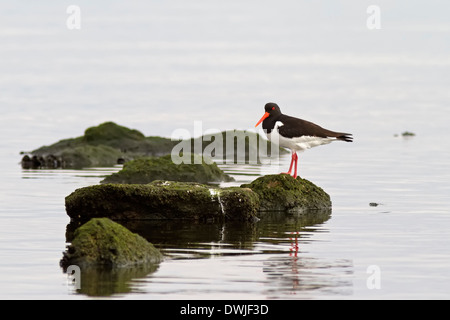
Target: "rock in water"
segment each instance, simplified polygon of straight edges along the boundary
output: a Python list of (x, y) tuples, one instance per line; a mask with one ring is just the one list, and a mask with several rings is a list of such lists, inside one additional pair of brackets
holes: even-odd
[(180, 182), (157, 180), (147, 184), (106, 184), (90, 186), (78, 189), (66, 197), (66, 211), (73, 221), (85, 221), (92, 218), (105, 217), (115, 220), (144, 220), (167, 219), (206, 220), (242, 220), (251, 221), (257, 218), (257, 213), (263, 211), (276, 211), (299, 212), (312, 209), (331, 209), (331, 201), (329, 195), (320, 188), (307, 180), (299, 178), (295, 179), (288, 175), (269, 175), (258, 178), (249, 184), (245, 184), (240, 187), (220, 188), (192, 182)]
[[(145, 137), (141, 132), (118, 125), (112, 122), (106, 122), (97, 126), (86, 129), (84, 135), (76, 138), (64, 139), (57, 142), (49, 146), (43, 146), (33, 151), (21, 160), (23, 169), (34, 168), (70, 168), (81, 169), (87, 167), (110, 166), (143, 156), (159, 156), (169, 154), (176, 143), (169, 138), (155, 137)], [(39, 161), (29, 161), (34, 158)]]
[(245, 184), (240, 187), (249, 188), (259, 195), (260, 201), (260, 211), (292, 211), (297, 212), (312, 209), (318, 209), (331, 208), (331, 203), (330, 196), (324, 190), (305, 179), (298, 177), (295, 180), (292, 176), (285, 174), (278, 174), (276, 175), (266, 175), (255, 180), (249, 184)]
[(162, 255), (151, 243), (117, 223), (107, 218), (94, 218), (89, 221), (75, 230), (74, 237), (71, 244), (68, 247), (61, 262), (61, 267), (66, 268), (70, 265), (76, 265), (82, 268), (92, 266), (98, 266), (112, 268), (119, 268), (133, 266), (145, 263), (159, 263), (162, 259)]
[(78, 189), (66, 197), (66, 212), (74, 221), (85, 220), (96, 217), (106, 217), (116, 220), (138, 220), (171, 219), (209, 220), (219, 219), (248, 220), (255, 216), (259, 207), (259, 200), (257, 195), (249, 189), (239, 188), (216, 188), (198, 183), (163, 181), (158, 180), (148, 184), (111, 184), (95, 185)]
[(170, 155), (159, 157), (149, 157), (136, 159), (125, 163), (123, 169), (105, 178), (101, 183), (116, 183), (139, 184), (146, 184), (156, 180), (166, 180), (184, 182), (191, 182), (206, 183), (226, 181), (226, 182), (235, 180), (232, 177), (226, 174), (218, 167), (216, 163), (207, 164), (202, 156), (192, 154), (187, 156), (192, 160), (190, 164), (175, 164), (172, 160)]
[[(43, 146), (26, 155), (22, 160), (23, 169), (54, 168), (70, 168), (81, 169), (87, 167), (102, 167), (120, 164), (145, 156), (160, 156), (171, 154), (175, 148), (181, 150), (185, 153), (192, 153), (207, 154), (213, 156), (218, 160), (232, 159), (236, 157), (236, 161), (244, 161), (257, 160), (260, 154), (266, 154), (269, 149), (271, 154), (275, 147), (273, 143), (262, 138), (257, 134), (253, 132), (234, 130), (178, 141), (167, 138), (154, 136), (146, 137), (140, 131), (122, 126), (112, 122), (106, 122), (99, 125), (86, 129), (83, 136), (61, 140), (49, 146)], [(278, 147), (277, 153), (281, 154), (288, 151)], [(177, 148), (181, 142), (182, 148)], [(201, 147), (197, 152), (197, 145)]]

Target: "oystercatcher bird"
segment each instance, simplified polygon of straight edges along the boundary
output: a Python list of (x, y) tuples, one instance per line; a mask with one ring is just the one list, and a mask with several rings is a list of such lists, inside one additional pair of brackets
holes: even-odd
[(310, 148), (330, 143), (337, 140), (349, 142), (353, 141), (352, 134), (340, 132), (336, 132), (325, 129), (311, 122), (282, 114), (279, 106), (275, 103), (267, 103), (265, 106), (265, 113), (255, 126), (256, 128), (262, 121), (262, 126), (268, 139), (278, 144), (282, 147), (292, 150), (292, 156), (289, 170), (286, 174), (290, 175), (295, 161), (293, 178), (297, 178), (297, 167), (298, 157), (297, 152), (302, 152)]

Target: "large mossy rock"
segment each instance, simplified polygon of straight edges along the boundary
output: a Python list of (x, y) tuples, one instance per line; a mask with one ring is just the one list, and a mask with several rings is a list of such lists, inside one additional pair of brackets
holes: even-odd
[(74, 237), (71, 244), (68, 247), (61, 261), (61, 266), (65, 268), (70, 265), (76, 265), (81, 268), (94, 266), (98, 267), (119, 268), (127, 267), (150, 263), (155, 264), (159, 263), (162, 259), (162, 254), (150, 243), (142, 237), (137, 234), (133, 233), (121, 225), (106, 218), (95, 218), (87, 222), (75, 230)]
[(216, 163), (207, 164), (201, 156), (195, 155), (191, 155), (191, 164), (175, 164), (172, 160), (170, 155), (159, 157), (141, 158), (125, 163), (123, 169), (107, 177), (100, 183), (115, 183), (138, 184), (146, 184), (156, 180), (167, 180), (183, 182), (191, 182), (206, 183), (227, 181), (233, 181), (232, 177), (226, 174), (218, 167)]
[(158, 180), (148, 184), (107, 184), (95, 185), (78, 189), (66, 197), (66, 211), (73, 221), (82, 221), (98, 217), (106, 217), (116, 220), (144, 220), (167, 219), (208, 220), (240, 220), (253, 221), (259, 213), (267, 211), (302, 212), (307, 210), (330, 209), (331, 205), (330, 197), (324, 190), (307, 180), (293, 177), (284, 174), (263, 176), (250, 183), (236, 187), (220, 188), (192, 182), (178, 182)]
[(112, 166), (112, 164), (116, 164), (122, 156), (121, 152), (111, 147), (103, 145), (93, 146), (95, 145), (80, 145), (73, 148), (67, 148), (63, 150), (58, 154), (62, 162), (61, 167), (68, 168), (79, 168), (77, 169), (88, 167), (99, 167)]
[(122, 149), (126, 149), (129, 145), (133, 147), (139, 143), (136, 142), (141, 142), (145, 140), (145, 136), (139, 131), (134, 129), (130, 129), (123, 126), (118, 125), (112, 122), (107, 122), (95, 127), (91, 127), (86, 129), (83, 137), (83, 141), (93, 145), (107, 145), (115, 148)]
[(259, 207), (259, 198), (252, 190), (241, 188), (213, 188), (204, 184), (163, 181), (158, 180), (148, 184), (109, 184), (95, 185), (78, 189), (66, 197), (66, 211), (72, 220), (85, 220), (96, 217), (107, 217), (114, 220), (136, 220), (169, 219), (212, 220), (218, 219), (241, 220), (249, 220), (255, 218)]
[(295, 180), (292, 176), (285, 174), (278, 174), (274, 175), (266, 175), (255, 180), (249, 184), (245, 184), (240, 187), (249, 188), (259, 195), (260, 201), (260, 211), (301, 211), (313, 209), (320, 209), (331, 208), (331, 203), (330, 196), (321, 188), (309, 181), (298, 177)]
[[(214, 146), (214, 160), (222, 162), (243, 164), (248, 163), (261, 163), (261, 156), (265, 157), (269, 156), (274, 157), (281, 154), (285, 154), (290, 152), (265, 138), (256, 132), (239, 130), (229, 130), (211, 134), (206, 134), (197, 138), (191, 139), (191, 150), (195, 150), (195, 145), (200, 145), (202, 152), (211, 148)], [(210, 157), (213, 155), (205, 154)]]
[(264, 155), (267, 153), (272, 155), (272, 149), (276, 148), (277, 154), (286, 153), (285, 149), (280, 148), (256, 133), (239, 130), (231, 130), (184, 140), (174, 140), (167, 138), (154, 136), (146, 137), (140, 131), (122, 126), (112, 122), (106, 122), (99, 125), (86, 129), (83, 136), (61, 140), (49, 146), (43, 146), (23, 156), (21, 166), (25, 169), (52, 168), (70, 168), (79, 169), (100, 166), (105, 167), (123, 163), (141, 157), (158, 157), (170, 154), (175, 147), (177, 151), (181, 145), (182, 152), (204, 154), (209, 157), (214, 157), (214, 161), (222, 161), (242, 163), (258, 160), (260, 147), (265, 152), (260, 152)]
[(25, 155), (22, 160), (22, 168), (69, 168), (80, 169), (86, 167), (93, 167), (100, 166), (102, 167), (111, 166), (142, 156), (162, 156), (170, 153), (176, 142), (168, 138), (158, 137), (145, 137), (140, 131), (121, 126), (113, 122), (106, 122), (97, 126), (86, 129), (83, 136), (75, 138), (61, 140), (49, 146), (44, 146), (32, 151), (30, 155)]

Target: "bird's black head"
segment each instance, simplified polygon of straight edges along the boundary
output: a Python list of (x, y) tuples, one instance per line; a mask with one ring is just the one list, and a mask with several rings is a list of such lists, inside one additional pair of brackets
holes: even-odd
[(256, 127), (267, 118), (274, 119), (273, 121), (275, 121), (276, 118), (281, 115), (281, 111), (278, 105), (275, 103), (270, 102), (265, 105), (265, 113), (255, 126)]
[(265, 105), (265, 112), (267, 112), (271, 115), (274, 115), (281, 114), (281, 111), (278, 105), (275, 103), (270, 102)]

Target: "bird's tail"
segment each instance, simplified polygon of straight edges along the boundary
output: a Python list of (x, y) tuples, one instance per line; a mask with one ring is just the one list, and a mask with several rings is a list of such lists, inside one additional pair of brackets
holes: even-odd
[(353, 138), (352, 134), (344, 133), (343, 133), (335, 138), (338, 140), (339, 140), (347, 142), (353, 142)]

